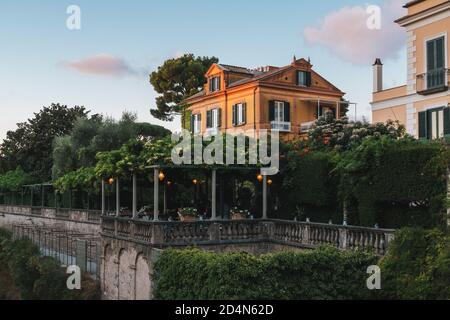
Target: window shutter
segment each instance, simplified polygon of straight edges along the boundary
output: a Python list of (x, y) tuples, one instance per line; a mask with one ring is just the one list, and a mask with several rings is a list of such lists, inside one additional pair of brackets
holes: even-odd
[(306, 85), (307, 87), (311, 87), (312, 79), (311, 72), (306, 72)]
[(450, 135), (450, 108), (448, 107), (446, 109), (445, 107), (443, 111), (444, 117), (444, 135)]
[(246, 124), (247, 120), (247, 104), (245, 103), (243, 103), (242, 108), (242, 116), (243, 124)]
[(232, 108), (232, 125), (235, 126), (236, 126), (237, 122), (237, 118), (236, 105), (233, 105)]
[(270, 100), (269, 103), (269, 121), (274, 121), (275, 119), (275, 102), (274, 100)]
[(222, 125), (222, 113), (221, 108), (219, 108), (217, 109), (218, 115), (218, 127), (221, 127)]
[(430, 41), (428, 42), (427, 43), (427, 70), (430, 71), (435, 69), (435, 50), (434, 41)]
[(219, 77), (217, 77), (217, 91), (220, 91), (221, 89), (221, 78)]
[(290, 118), (290, 103), (288, 102), (284, 102), (284, 120), (285, 122), (289, 122), (291, 121)]
[(206, 115), (206, 126), (207, 128), (211, 128), (212, 126), (212, 112), (211, 110), (207, 110)]
[(436, 40), (436, 48), (435, 46), (436, 54), (436, 69), (439, 69), (444, 68), (445, 55), (444, 42), (444, 38), (440, 38)]
[(419, 112), (418, 116), (419, 120), (419, 130), (418, 132), (419, 138), (426, 138), (427, 136), (426, 130), (427, 116), (426, 112)]
[(296, 71), (296, 84), (299, 85), (300, 85), (300, 71)]
[(426, 114), (426, 137), (431, 140), (433, 138), (433, 134), (432, 129), (433, 128), (432, 124), (433, 112), (428, 110)]
[(190, 128), (190, 132), (193, 133), (194, 133), (194, 117), (196, 116), (192, 115), (191, 114)]

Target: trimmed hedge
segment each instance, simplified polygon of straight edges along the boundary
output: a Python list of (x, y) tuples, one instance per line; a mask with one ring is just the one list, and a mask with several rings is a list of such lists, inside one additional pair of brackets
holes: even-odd
[(376, 262), (376, 257), (368, 253), (356, 252), (342, 252), (334, 248), (325, 247), (314, 251), (300, 252), (293, 252), (289, 251), (257, 256), (244, 253), (231, 253), (219, 254), (201, 251), (196, 249), (180, 250), (169, 249), (163, 252), (155, 265), (155, 282), (156, 286), (155, 295), (156, 299), (169, 300), (193, 300), (208, 299), (212, 300), (221, 299), (233, 300), (244, 299), (274, 299), (278, 300), (299, 299), (362, 299), (370, 297), (370, 292), (366, 287), (367, 267)]
[(324, 152), (300, 153), (294, 152), (288, 156), (286, 167), (282, 167), (283, 184), (279, 194), (282, 199), (282, 211), (294, 213), (297, 212), (296, 217), (304, 221), (307, 217), (313, 221), (327, 223), (330, 219), (337, 224), (343, 221), (342, 212), (339, 208), (337, 194), (338, 179), (331, 173), (335, 166), (334, 160), (335, 154), (331, 152)]
[(382, 289), (379, 293), (382, 298), (389, 299), (422, 299), (433, 300), (437, 299), (450, 300), (450, 234), (436, 230), (426, 230), (418, 228), (406, 228), (397, 232), (395, 241), (391, 244), (388, 253), (381, 261), (380, 265), (382, 272)]
[(20, 298), (26, 300), (91, 300), (100, 299), (100, 289), (98, 283), (85, 274), (82, 275), (81, 290), (71, 290), (67, 289), (66, 283), (68, 276), (58, 261), (51, 257), (47, 257), (41, 256), (39, 248), (30, 241), (25, 239), (14, 241), (11, 240), (11, 233), (3, 229), (0, 229), (0, 284), (8, 284), (4, 286), (0, 286), (0, 299), (16, 299)]

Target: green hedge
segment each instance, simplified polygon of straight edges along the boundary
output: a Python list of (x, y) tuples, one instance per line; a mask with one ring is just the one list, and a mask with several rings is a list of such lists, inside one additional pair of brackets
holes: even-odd
[(87, 300), (100, 299), (100, 290), (97, 282), (91, 279), (88, 275), (84, 274), (82, 276), (81, 290), (68, 290), (66, 284), (68, 276), (58, 261), (53, 258), (41, 256), (39, 248), (30, 241), (25, 239), (14, 241), (11, 240), (11, 233), (3, 229), (0, 229), (0, 299), (19, 298), (26, 300)]
[(435, 230), (426, 230), (418, 228), (406, 228), (397, 232), (395, 241), (391, 244), (388, 253), (381, 261), (380, 265), (382, 272), (382, 290), (378, 293), (382, 298), (389, 299), (422, 299), (433, 300), (437, 299), (450, 300), (450, 234)]
[(296, 213), (297, 218), (304, 220), (307, 216), (311, 221), (328, 223), (330, 219), (336, 223), (342, 222), (342, 212), (339, 208), (337, 193), (338, 179), (331, 173), (335, 166), (334, 160), (336, 154), (329, 152), (323, 152), (301, 153), (294, 152), (288, 156), (286, 167), (282, 167), (281, 174), (283, 178), (282, 188), (279, 193), (282, 200), (282, 211)]
[(375, 263), (376, 258), (370, 254), (358, 252), (342, 252), (333, 248), (322, 248), (317, 250), (305, 252), (293, 252), (289, 251), (258, 256), (242, 253), (231, 253), (219, 254), (192, 249), (186, 250), (165, 250), (155, 264), (155, 282), (156, 286), (155, 297), (162, 300), (181, 299), (193, 300), (204, 299), (333, 299), (361, 299), (369, 297), (370, 292), (366, 287), (367, 267)]

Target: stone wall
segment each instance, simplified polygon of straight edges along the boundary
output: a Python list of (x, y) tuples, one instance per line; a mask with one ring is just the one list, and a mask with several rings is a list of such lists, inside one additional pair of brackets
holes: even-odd
[(92, 213), (89, 219), (89, 212), (84, 212), (76, 210), (68, 210), (64, 209), (64, 211), (50, 208), (36, 208), (16, 206), (6, 206), (0, 205), (0, 227), (6, 228), (10, 228), (14, 225), (31, 225), (50, 228), (61, 229), (86, 234), (91, 234), (96, 235), (100, 234), (100, 222)]
[(101, 258), (101, 278), (102, 298), (108, 300), (149, 300), (153, 298), (152, 278), (153, 264), (159, 254), (160, 250), (149, 246), (134, 243), (110, 238), (103, 238), (103, 254)]

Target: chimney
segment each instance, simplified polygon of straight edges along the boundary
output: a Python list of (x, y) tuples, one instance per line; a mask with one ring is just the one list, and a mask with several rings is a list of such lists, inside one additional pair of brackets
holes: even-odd
[(376, 58), (375, 62), (373, 65), (373, 92), (378, 92), (383, 90), (383, 65), (380, 58)]

